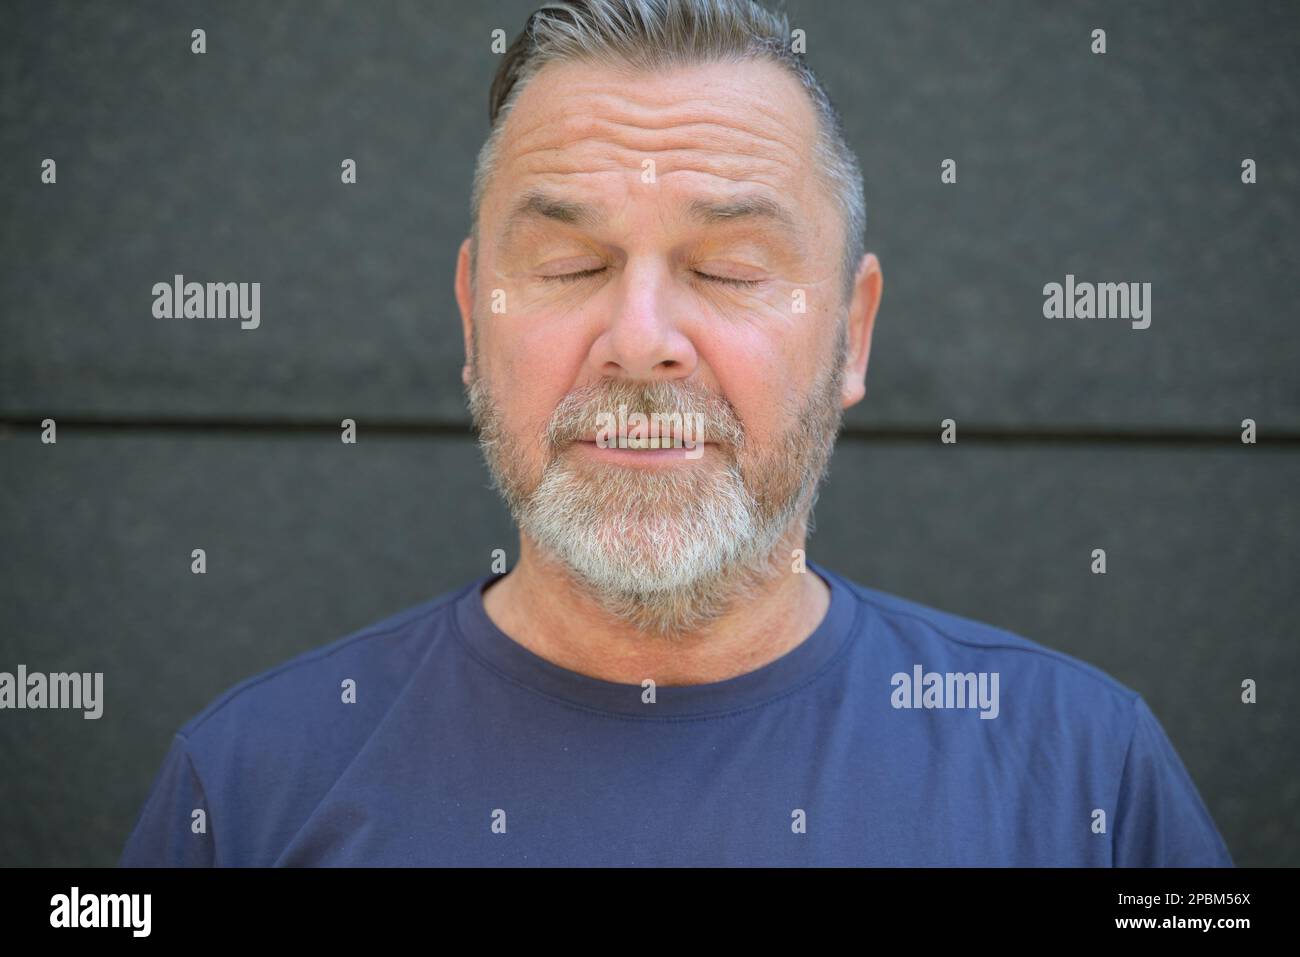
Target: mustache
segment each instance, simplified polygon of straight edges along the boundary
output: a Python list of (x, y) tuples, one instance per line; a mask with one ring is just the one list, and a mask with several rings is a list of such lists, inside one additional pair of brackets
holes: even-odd
[(612, 380), (581, 387), (571, 392), (559, 403), (547, 426), (545, 440), (553, 451), (589, 437), (601, 427), (603, 417), (610, 416), (617, 420), (620, 414), (628, 418), (639, 413), (652, 422), (657, 415), (661, 421), (702, 422), (704, 430), (697, 440), (738, 449), (744, 445), (744, 429), (731, 403), (724, 397), (698, 386), (659, 382)]

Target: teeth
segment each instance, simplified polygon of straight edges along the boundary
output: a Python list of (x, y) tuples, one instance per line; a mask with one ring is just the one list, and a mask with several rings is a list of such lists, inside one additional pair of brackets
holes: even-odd
[(669, 436), (642, 437), (624, 436), (625, 448), (642, 450), (655, 449), (667, 449), (674, 448), (673, 439)]

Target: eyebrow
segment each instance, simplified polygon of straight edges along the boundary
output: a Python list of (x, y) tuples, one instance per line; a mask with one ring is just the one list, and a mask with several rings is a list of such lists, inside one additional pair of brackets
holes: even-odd
[[(768, 221), (787, 228), (795, 235), (797, 245), (800, 232), (797, 219), (786, 206), (764, 195), (750, 194), (722, 200), (693, 200), (686, 209), (690, 219), (705, 225), (747, 220)], [(515, 203), (507, 217), (501, 240), (502, 245), (508, 242), (516, 226), (529, 219), (544, 219), (582, 227), (590, 227), (603, 221), (604, 217), (597, 206), (559, 198), (537, 188), (526, 193)]]
[(767, 220), (783, 226), (794, 231), (798, 231), (798, 223), (794, 215), (782, 204), (766, 196), (758, 194), (749, 194), (732, 199), (720, 201), (697, 200), (692, 202), (688, 208), (688, 213), (693, 220), (706, 224), (748, 219)]

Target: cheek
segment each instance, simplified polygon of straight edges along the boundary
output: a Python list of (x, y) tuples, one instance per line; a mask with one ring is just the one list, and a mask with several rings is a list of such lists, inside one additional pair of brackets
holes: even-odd
[(800, 407), (798, 389), (804, 372), (801, 357), (790, 352), (794, 344), (784, 339), (776, 339), (758, 329), (733, 330), (727, 335), (700, 341), (701, 355), (716, 381), (715, 387), (730, 402), (750, 442), (760, 448), (791, 427), (787, 417)]
[(511, 289), (507, 312), (487, 316), (487, 320), (491, 325), (490, 348), (521, 384), (540, 382), (557, 377), (565, 370), (575, 373), (581, 364), (585, 350), (584, 343), (588, 328), (588, 316), (583, 310), (572, 305), (556, 306), (552, 303), (529, 303), (524, 289)]
[(583, 356), (570, 329), (561, 322), (548, 323), (534, 317), (532, 321), (511, 322), (498, 315), (490, 343), (490, 366), (495, 398), (506, 429), (522, 443), (524, 454), (540, 459), (544, 454), (537, 443), (558, 405), (572, 389), (582, 364)]

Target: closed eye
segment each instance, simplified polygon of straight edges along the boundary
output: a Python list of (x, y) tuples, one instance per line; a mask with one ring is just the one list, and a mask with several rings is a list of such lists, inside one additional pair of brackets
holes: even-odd
[(560, 274), (549, 276), (541, 276), (540, 278), (545, 281), (564, 282), (571, 282), (576, 281), (596, 275), (604, 271), (608, 267), (600, 267), (595, 269), (565, 274)]
[(746, 287), (760, 284), (762, 280), (745, 280), (733, 278), (716, 276), (715, 275), (694, 271), (696, 275), (713, 282), (740, 287)]
[[(599, 267), (599, 268), (571, 273), (540, 277), (543, 281), (567, 283), (578, 281), (597, 275), (605, 271), (608, 267)], [(758, 285), (762, 280), (746, 280), (717, 276), (693, 270), (694, 274), (707, 281), (740, 287)]]

